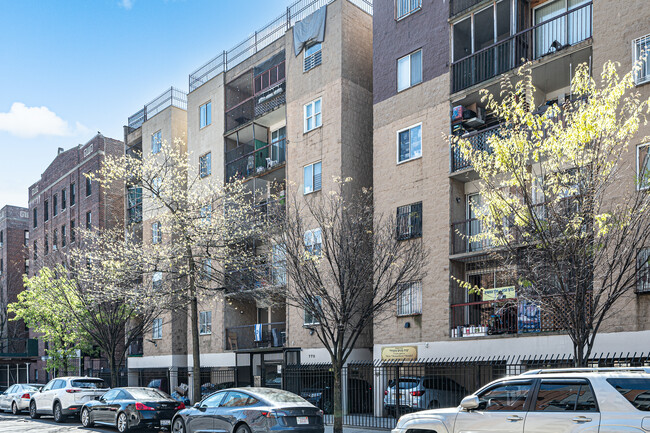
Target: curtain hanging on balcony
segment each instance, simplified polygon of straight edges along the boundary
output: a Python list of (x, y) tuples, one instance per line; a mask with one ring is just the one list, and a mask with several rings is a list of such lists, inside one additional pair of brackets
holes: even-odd
[(295, 24), (293, 28), (293, 39), (295, 56), (299, 55), (303, 48), (312, 44), (324, 41), (326, 14), (327, 7), (323, 6), (312, 14)]

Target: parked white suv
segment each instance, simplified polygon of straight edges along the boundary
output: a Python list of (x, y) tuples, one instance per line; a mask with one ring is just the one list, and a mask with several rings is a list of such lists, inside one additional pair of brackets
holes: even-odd
[(34, 419), (38, 418), (42, 415), (53, 415), (56, 422), (62, 422), (67, 416), (78, 415), (83, 404), (91, 400), (98, 398), (105, 393), (108, 389), (102, 379), (87, 377), (62, 377), (51, 380), (39, 392), (32, 394), (29, 407), (30, 417)]
[[(390, 381), (384, 393), (384, 408), (388, 414), (392, 415), (426, 409), (431, 409), (450, 406), (456, 403), (465, 396), (466, 390), (454, 381), (448, 378), (441, 376), (405, 376), (395, 380)], [(399, 393), (399, 404), (397, 396)]]
[(650, 368), (606, 368), (602, 369), (572, 369), (536, 370), (492, 382), (475, 393), (463, 399), (459, 408), (428, 410), (402, 416), (392, 433), (432, 433), (481, 433), (485, 432), (502, 433), (626, 433), (650, 431)]

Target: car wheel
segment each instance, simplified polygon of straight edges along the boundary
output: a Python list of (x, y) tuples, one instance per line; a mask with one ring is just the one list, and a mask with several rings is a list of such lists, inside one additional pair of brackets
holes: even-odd
[(128, 421), (126, 414), (122, 412), (118, 415), (116, 423), (117, 430), (121, 433), (125, 433), (129, 430)]
[(172, 433), (186, 433), (184, 420), (179, 416), (174, 421), (172, 428)]
[(54, 406), (53, 413), (54, 421), (58, 423), (60, 423), (64, 421), (62, 410), (60, 403), (56, 402)]
[(235, 433), (251, 433), (250, 429), (246, 424), (242, 424), (237, 428)]
[(80, 420), (83, 427), (92, 427), (93, 423), (91, 421), (89, 410), (86, 408), (84, 408), (81, 413)]
[(11, 411), (13, 415), (18, 415), (19, 412), (17, 406), (15, 402), (12, 402)]
[(29, 410), (30, 416), (32, 419), (36, 419), (40, 418), (40, 416), (37, 412), (35, 400), (30, 402)]

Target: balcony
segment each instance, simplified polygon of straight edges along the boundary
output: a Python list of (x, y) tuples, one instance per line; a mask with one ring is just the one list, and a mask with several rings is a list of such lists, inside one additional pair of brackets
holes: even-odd
[(482, 2), (486, 0), (450, 0), (450, 5), (449, 14), (450, 18), (465, 11)]
[[(540, 59), (553, 54), (591, 38), (593, 33), (592, 16), (592, 2), (589, 2), (528, 28), (456, 61), (451, 64), (452, 84), (452, 93), (458, 92), (493, 78), (518, 67), (527, 61)], [(472, 0), (454, 0), (451, 6), (463, 4), (477, 3)]]
[(128, 352), (128, 356), (131, 357), (142, 357), (143, 355), (143, 338), (141, 337), (135, 340), (129, 345)]
[(241, 179), (245, 179), (252, 176), (261, 175), (284, 164), (285, 162), (285, 148), (286, 140), (283, 139), (273, 143), (267, 144), (260, 141), (256, 141), (245, 143), (226, 153), (226, 178), (230, 181)]
[(251, 325), (235, 326), (226, 328), (225, 350), (246, 350), (266, 348), (281, 348), (285, 346), (286, 342), (286, 322), (274, 322), (272, 323), (264, 323)]
[[(489, 150), (488, 139), (498, 132), (500, 125), (496, 125), (485, 129), (471, 132), (463, 137), (463, 138), (468, 140), (472, 145), (473, 149), (483, 151)], [(471, 168), (471, 163), (462, 156), (460, 149), (452, 146), (451, 151), (451, 171), (452, 173)]]
[(550, 311), (538, 303), (520, 298), (510, 298), (506, 299), (489, 300), (450, 305), (450, 338), (480, 337), (507, 334), (520, 334), (542, 332), (558, 332), (563, 330), (562, 320)]
[(480, 252), (490, 247), (490, 243), (489, 239), (485, 239), (475, 240), (470, 238), (482, 234), (482, 221), (478, 219), (474, 218), (463, 221), (452, 223), (451, 228), (451, 255), (463, 254)]
[(21, 339), (14, 339), (2, 338), (0, 341), (0, 358), (19, 358), (38, 357), (38, 339), (29, 339), (25, 338)]
[(275, 264), (262, 264), (250, 269), (245, 269), (229, 272), (226, 274), (226, 288), (232, 292), (243, 292), (285, 286), (287, 281), (286, 271), (284, 263), (279, 262)]

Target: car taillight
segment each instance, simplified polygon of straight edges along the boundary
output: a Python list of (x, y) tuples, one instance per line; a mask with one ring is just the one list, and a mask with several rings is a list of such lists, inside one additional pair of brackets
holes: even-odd
[(186, 405), (185, 407), (184, 403), (181, 402), (176, 408), (176, 410), (181, 410), (186, 408)]
[(420, 390), (418, 391), (412, 391), (411, 394), (412, 396), (419, 397), (424, 395), (425, 393), (424, 391)]
[(136, 410), (143, 411), (151, 411), (155, 410), (155, 409), (144, 404), (139, 402), (136, 402), (135, 407)]
[(384, 395), (388, 395), (388, 390), (385, 390), (384, 393)]
[(30, 399), (30, 394), (28, 393), (26, 393), (22, 395), (21, 398), (22, 399)]
[(75, 393), (80, 392), (83, 390), (79, 389), (66, 389), (66, 392), (69, 393)]

